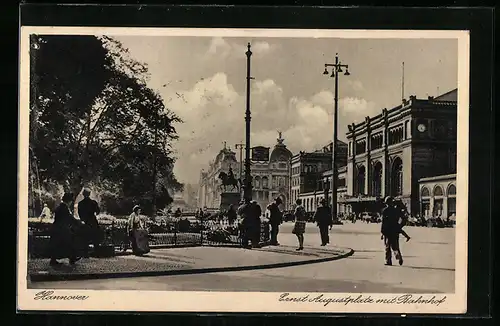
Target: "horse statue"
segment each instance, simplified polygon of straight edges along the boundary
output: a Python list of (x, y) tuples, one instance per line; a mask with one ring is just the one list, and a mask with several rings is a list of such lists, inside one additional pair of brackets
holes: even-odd
[(227, 174), (223, 171), (219, 173), (218, 177), (222, 182), (221, 188), (223, 188), (225, 192), (227, 186), (231, 186), (231, 189), (234, 190), (235, 188), (239, 191), (240, 189), (238, 180), (235, 178), (231, 168), (230, 168), (228, 173)]

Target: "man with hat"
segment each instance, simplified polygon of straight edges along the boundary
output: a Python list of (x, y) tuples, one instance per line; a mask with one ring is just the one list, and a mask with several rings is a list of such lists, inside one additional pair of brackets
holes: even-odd
[(277, 236), (279, 232), (279, 226), (282, 222), (283, 214), (280, 209), (278, 205), (282, 204), (282, 200), (280, 197), (276, 197), (278, 198), (275, 198), (274, 202), (267, 206), (267, 208), (270, 212), (269, 223), (271, 227), (270, 234), (271, 241), (271, 245), (275, 245), (275, 246), (279, 245), (278, 241), (277, 240)]
[(385, 206), (382, 210), (381, 237), (384, 241), (385, 249), (385, 265), (392, 266), (392, 252), (394, 252), (395, 256), (399, 263), (399, 265), (403, 265), (403, 260), (399, 245), (399, 236), (401, 229), (401, 225), (398, 223), (401, 217), (401, 212), (396, 206), (392, 197), (389, 196), (384, 199)]
[[(94, 254), (99, 250), (101, 232), (99, 226), (97, 219), (97, 216), (100, 212), (98, 202), (90, 198), (91, 191), (87, 188), (85, 188), (82, 193), (85, 198), (78, 203), (78, 214), (81, 221), (86, 225), (88, 232), (89, 242), (93, 244), (94, 248)], [(88, 256), (88, 244), (86, 247), (86, 256)]]
[(329, 232), (328, 228), (333, 225), (333, 222), (330, 210), (325, 199), (321, 199), (321, 206), (317, 208), (315, 213), (314, 218), (320, 230), (321, 242), (321, 246), (326, 246), (329, 242)]
[[(238, 208), (238, 215), (242, 216), (243, 219), (242, 224), (243, 231), (242, 238), (242, 245), (248, 249), (255, 248), (259, 246), (260, 234), (260, 227), (261, 222), (260, 217), (262, 213), (260, 205), (255, 201), (249, 199), (245, 199), (244, 203)], [(249, 240), (251, 242), (251, 246), (247, 245)]]

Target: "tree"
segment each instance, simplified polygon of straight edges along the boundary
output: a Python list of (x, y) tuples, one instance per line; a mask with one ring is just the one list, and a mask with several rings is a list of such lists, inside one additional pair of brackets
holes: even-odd
[(42, 179), (64, 185), (66, 191), (70, 191), (77, 195), (84, 185), (96, 185), (110, 194), (133, 199), (151, 197), (153, 190), (152, 174), (155, 162), (158, 173), (154, 187), (159, 190), (159, 199), (168, 202), (168, 189), (183, 189), (172, 173), (174, 161), (171, 144), (177, 137), (174, 124), (182, 122), (164, 104), (159, 94), (147, 87), (147, 67), (130, 58), (127, 51), (119, 42), (107, 37), (99, 38), (92, 36), (45, 36), (33, 35), (31, 39), (31, 106), (30, 145), (33, 149)]

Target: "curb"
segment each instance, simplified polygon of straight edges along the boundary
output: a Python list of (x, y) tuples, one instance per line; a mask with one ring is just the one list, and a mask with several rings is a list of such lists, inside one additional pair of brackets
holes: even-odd
[(318, 259), (279, 263), (247, 266), (221, 267), (185, 269), (156, 271), (132, 272), (93, 273), (83, 274), (72, 274), (68, 275), (48, 274), (28, 275), (31, 282), (44, 282), (59, 281), (80, 280), (103, 279), (123, 278), (142, 277), (168, 276), (213, 273), (220, 272), (228, 272), (269, 269), (289, 267), (333, 261), (349, 257), (354, 254), (354, 250), (350, 248), (342, 248), (347, 250), (346, 252), (335, 256)]
[[(225, 244), (221, 243), (223, 244), (205, 244), (201, 245), (197, 244), (175, 245), (149, 245), (150, 249), (171, 249), (184, 248), (207, 247), (212, 247), (235, 248), (244, 248), (239, 244), (233, 243), (229, 243)], [(132, 251), (128, 251), (123, 252), (121, 251), (117, 251), (115, 252), (115, 256), (122, 256), (133, 255)], [(270, 246), (269, 242), (263, 242), (259, 244), (262, 248)]]

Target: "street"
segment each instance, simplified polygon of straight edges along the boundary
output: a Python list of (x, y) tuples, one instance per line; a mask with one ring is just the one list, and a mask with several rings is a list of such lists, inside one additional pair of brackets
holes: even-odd
[[(405, 227), (406, 232), (412, 237), (408, 243), (401, 239), (401, 247), (404, 258), (404, 265), (384, 266), (384, 258), (383, 243), (380, 239), (380, 224), (367, 224), (360, 222), (353, 224), (348, 222), (344, 225), (334, 227), (330, 233), (330, 243), (337, 246), (353, 248), (355, 252), (351, 257), (329, 262), (262, 270), (212, 273), (193, 275), (184, 275), (94, 280), (31, 283), (30, 288), (72, 289), (81, 288), (97, 290), (206, 291), (254, 291), (277, 292), (345, 292), (380, 293), (453, 293), (455, 281), (455, 229), (449, 228), (443, 229), (437, 228)], [(296, 245), (296, 238), (291, 232), (294, 223), (288, 222), (281, 226), (278, 238), (282, 245)], [(319, 233), (316, 225), (308, 224), (305, 236), (305, 247), (319, 247)]]

